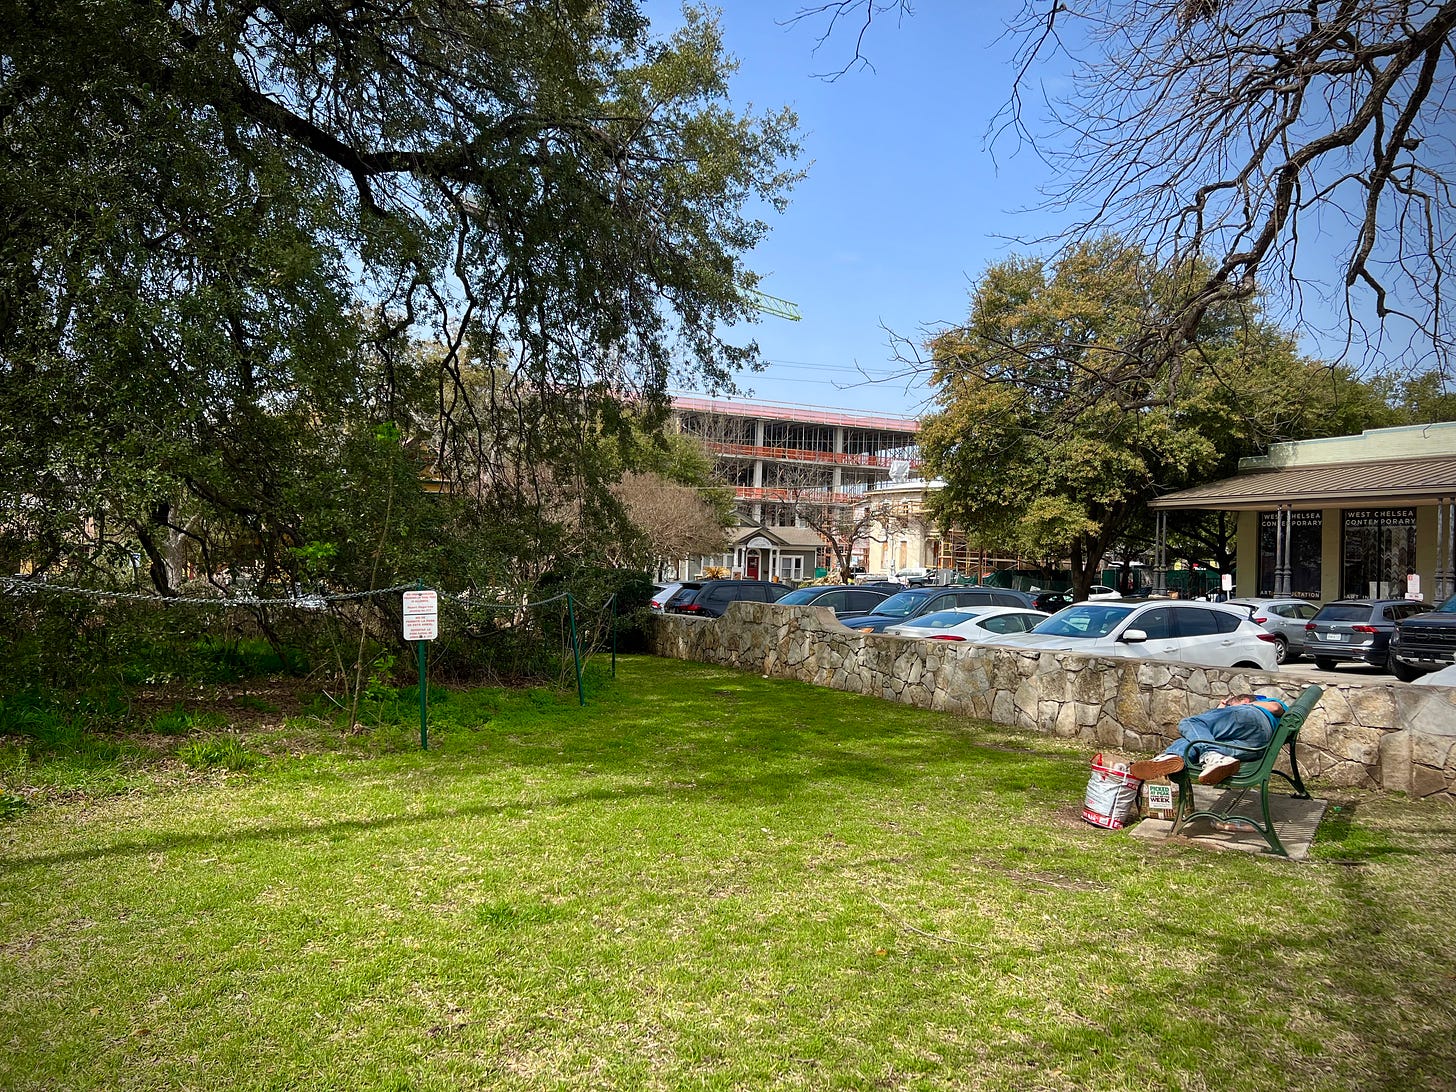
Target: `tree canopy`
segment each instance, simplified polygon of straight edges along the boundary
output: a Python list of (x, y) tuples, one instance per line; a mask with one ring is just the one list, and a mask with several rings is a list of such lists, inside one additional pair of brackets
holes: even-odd
[[(587, 553), (611, 525), (594, 521), (613, 507), (603, 443), (629, 419), (656, 421), (674, 374), (717, 385), (757, 359), (755, 345), (727, 340), (724, 327), (754, 315), (742, 292), (756, 280), (743, 260), (795, 178), (794, 118), (786, 111), (741, 117), (724, 106), (731, 64), (712, 19), (693, 14), (669, 40), (654, 40), (635, 0), (290, 0), (142, 5), (117, 0), (0, 1), (0, 412), (0, 548), (9, 564), (105, 570), (139, 548), (160, 591), (176, 590), (166, 553), (184, 543), (209, 576), (226, 564), (285, 581), (332, 570), (335, 580), (365, 579), (384, 551), (411, 578), (444, 561), (445, 539), (468, 525), (489, 538), (497, 570), (570, 537)], [(447, 493), (424, 497), (422, 471), (443, 480)], [(575, 498), (578, 519), (556, 518), (562, 495)]]
[[(1170, 272), (1127, 241), (1109, 237), (1066, 250), (1053, 262), (1021, 257), (991, 266), (976, 285), (967, 323), (936, 335), (929, 346), (935, 365), (937, 411), (922, 424), (921, 443), (927, 470), (947, 482), (931, 499), (938, 518), (1027, 556), (1071, 556), (1074, 585), (1084, 595), (1109, 547), (1146, 514), (1146, 501), (1159, 493), (1205, 480), (1264, 442), (1360, 429), (1385, 405), (1369, 388), (1298, 355), (1292, 337), (1265, 321), (1251, 304), (1230, 304), (1205, 313), (1196, 344), (1145, 382), (1134, 412), (1124, 406), (1125, 388), (1109, 388), (1104, 372), (1119, 367), (1128, 330), (1140, 328), (1180, 287), (1181, 271)], [(1158, 396), (1175, 384), (1181, 392), (1175, 400)]]

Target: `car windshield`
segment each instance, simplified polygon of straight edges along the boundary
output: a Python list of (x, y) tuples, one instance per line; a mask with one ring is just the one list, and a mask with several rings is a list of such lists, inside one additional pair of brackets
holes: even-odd
[(810, 603), (813, 599), (824, 591), (824, 587), (807, 587), (793, 590), (776, 601), (781, 604), (792, 605), (798, 605)]
[(1075, 638), (1096, 638), (1105, 636), (1133, 611), (1132, 607), (1098, 603), (1089, 603), (1067, 608), (1033, 628), (1032, 633)]
[(973, 608), (963, 610), (950, 610), (933, 612), (913, 619), (913, 626), (917, 628), (938, 629), (949, 628), (965, 622), (981, 613), (985, 613), (984, 609)]
[(891, 596), (875, 606), (874, 613), (878, 615), (899, 618), (907, 617), (922, 603), (929, 593), (922, 591), (906, 591)]
[(1369, 619), (1372, 609), (1370, 604), (1365, 603), (1357, 604), (1339, 604), (1327, 605), (1319, 611), (1314, 620), (1318, 622), (1343, 621), (1365, 621)]
[(1436, 609), (1441, 612), (1456, 613), (1456, 595), (1454, 595), (1439, 605)]

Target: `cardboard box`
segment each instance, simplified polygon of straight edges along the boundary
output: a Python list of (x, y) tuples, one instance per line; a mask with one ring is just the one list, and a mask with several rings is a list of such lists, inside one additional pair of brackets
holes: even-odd
[(1178, 800), (1178, 786), (1167, 778), (1157, 778), (1143, 783), (1140, 796), (1142, 814), (1144, 818), (1162, 819), (1171, 821), (1175, 818)]

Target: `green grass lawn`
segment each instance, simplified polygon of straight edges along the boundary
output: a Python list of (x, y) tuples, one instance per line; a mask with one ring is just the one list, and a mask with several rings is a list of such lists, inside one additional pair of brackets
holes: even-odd
[[(1307, 864), (1156, 843), (1094, 829), (1078, 820), (1089, 754), (1053, 741), (851, 695), (681, 662), (627, 657), (580, 709), (573, 694), (482, 692), (437, 702), (429, 752), (419, 752), (417, 720), (354, 737), (302, 716), (230, 741), (254, 757), (241, 772), (168, 758), (60, 786), (14, 745), (4, 752), (4, 792), (32, 800), (0, 824), (0, 1087), (11, 1089), (780, 1089), (1449, 1089), (1456, 1085), (1456, 965), (1451, 958), (1456, 882), (1450, 806), (1338, 792)], [(207, 718), (168, 745), (205, 755), (198, 733), (221, 731)]]

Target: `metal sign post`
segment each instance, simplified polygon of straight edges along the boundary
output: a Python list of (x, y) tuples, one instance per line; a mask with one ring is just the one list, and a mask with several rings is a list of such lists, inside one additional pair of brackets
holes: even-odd
[(403, 635), (405, 640), (415, 642), (417, 649), (419, 680), (420, 722), (421, 750), (428, 750), (427, 725), (426, 642), (438, 638), (438, 596), (435, 590), (417, 590), (403, 592)]

